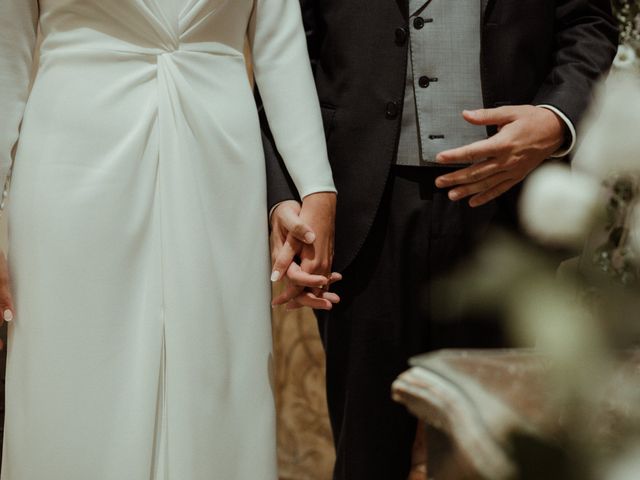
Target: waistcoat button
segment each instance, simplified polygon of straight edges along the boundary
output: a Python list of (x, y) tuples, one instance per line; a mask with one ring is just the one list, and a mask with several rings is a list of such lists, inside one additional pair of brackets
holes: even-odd
[(386, 106), (386, 118), (389, 119), (394, 119), (398, 117), (399, 113), (399, 107), (397, 103), (395, 102), (388, 102)]
[(402, 46), (406, 43), (408, 36), (408, 32), (406, 28), (405, 27), (401, 27), (396, 29), (395, 34), (395, 40), (397, 45)]
[(420, 77), (418, 82), (420, 87), (423, 88), (425, 88), (429, 87), (431, 82), (430, 78), (426, 76), (421, 76), (423, 77)]

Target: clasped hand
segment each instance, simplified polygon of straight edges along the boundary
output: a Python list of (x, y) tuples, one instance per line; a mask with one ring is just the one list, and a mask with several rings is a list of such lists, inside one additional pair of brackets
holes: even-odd
[[(286, 305), (287, 309), (306, 307), (323, 310), (329, 310), (341, 300), (337, 294), (327, 291), (330, 285), (342, 279), (339, 273), (331, 272), (334, 249), (334, 229), (336, 202), (336, 195), (332, 193), (319, 193), (306, 196), (301, 207), (297, 201), (287, 201), (278, 205), (272, 215), (271, 251), (273, 267), (272, 282), (285, 281), (287, 288), (273, 300), (273, 306)], [(300, 262), (296, 263), (296, 257)]]

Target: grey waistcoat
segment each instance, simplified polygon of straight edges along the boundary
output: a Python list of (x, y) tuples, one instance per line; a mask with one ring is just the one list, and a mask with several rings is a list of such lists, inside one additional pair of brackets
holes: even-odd
[(481, 16), (481, 0), (432, 0), (424, 10), (425, 0), (410, 0), (410, 43), (407, 82), (397, 163), (401, 165), (420, 166), (434, 161), (436, 155), (440, 152), (486, 138), (486, 128), (468, 124), (461, 116), (462, 110), (478, 109), (483, 107), (480, 68)]

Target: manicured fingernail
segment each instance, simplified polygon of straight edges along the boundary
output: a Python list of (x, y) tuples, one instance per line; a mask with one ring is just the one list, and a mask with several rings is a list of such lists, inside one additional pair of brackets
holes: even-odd
[(306, 243), (311, 244), (315, 241), (316, 237), (316, 235), (312, 232), (307, 232), (304, 237)]
[(6, 309), (3, 313), (3, 317), (4, 321), (9, 322), (13, 321), (13, 314), (11, 310), (10, 309)]
[(454, 201), (459, 199), (460, 198), (460, 194), (458, 192), (454, 191), (450, 191), (449, 194), (449, 198)]
[(271, 277), (271, 282), (276, 282), (280, 279), (281, 275), (282, 274), (278, 271), (273, 271)]

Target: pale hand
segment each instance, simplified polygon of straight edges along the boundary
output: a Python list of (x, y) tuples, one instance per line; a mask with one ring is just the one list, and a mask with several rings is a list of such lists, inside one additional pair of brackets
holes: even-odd
[[(9, 272), (6, 256), (3, 252), (0, 252), (0, 325), (5, 321), (12, 321), (14, 317), (14, 307), (11, 292), (11, 288)], [(0, 349), (4, 348), (4, 343), (0, 340)]]
[(563, 120), (552, 111), (541, 107), (523, 105), (463, 112), (463, 117), (471, 124), (483, 126), (497, 126), (499, 130), (497, 134), (488, 139), (440, 153), (436, 159), (437, 163), (444, 165), (469, 163), (473, 165), (436, 178), (436, 187), (449, 189), (449, 199), (456, 201), (471, 197), (469, 203), (471, 207), (477, 207), (488, 203), (506, 192), (523, 180), (538, 166), (557, 151), (564, 144), (566, 125)]

